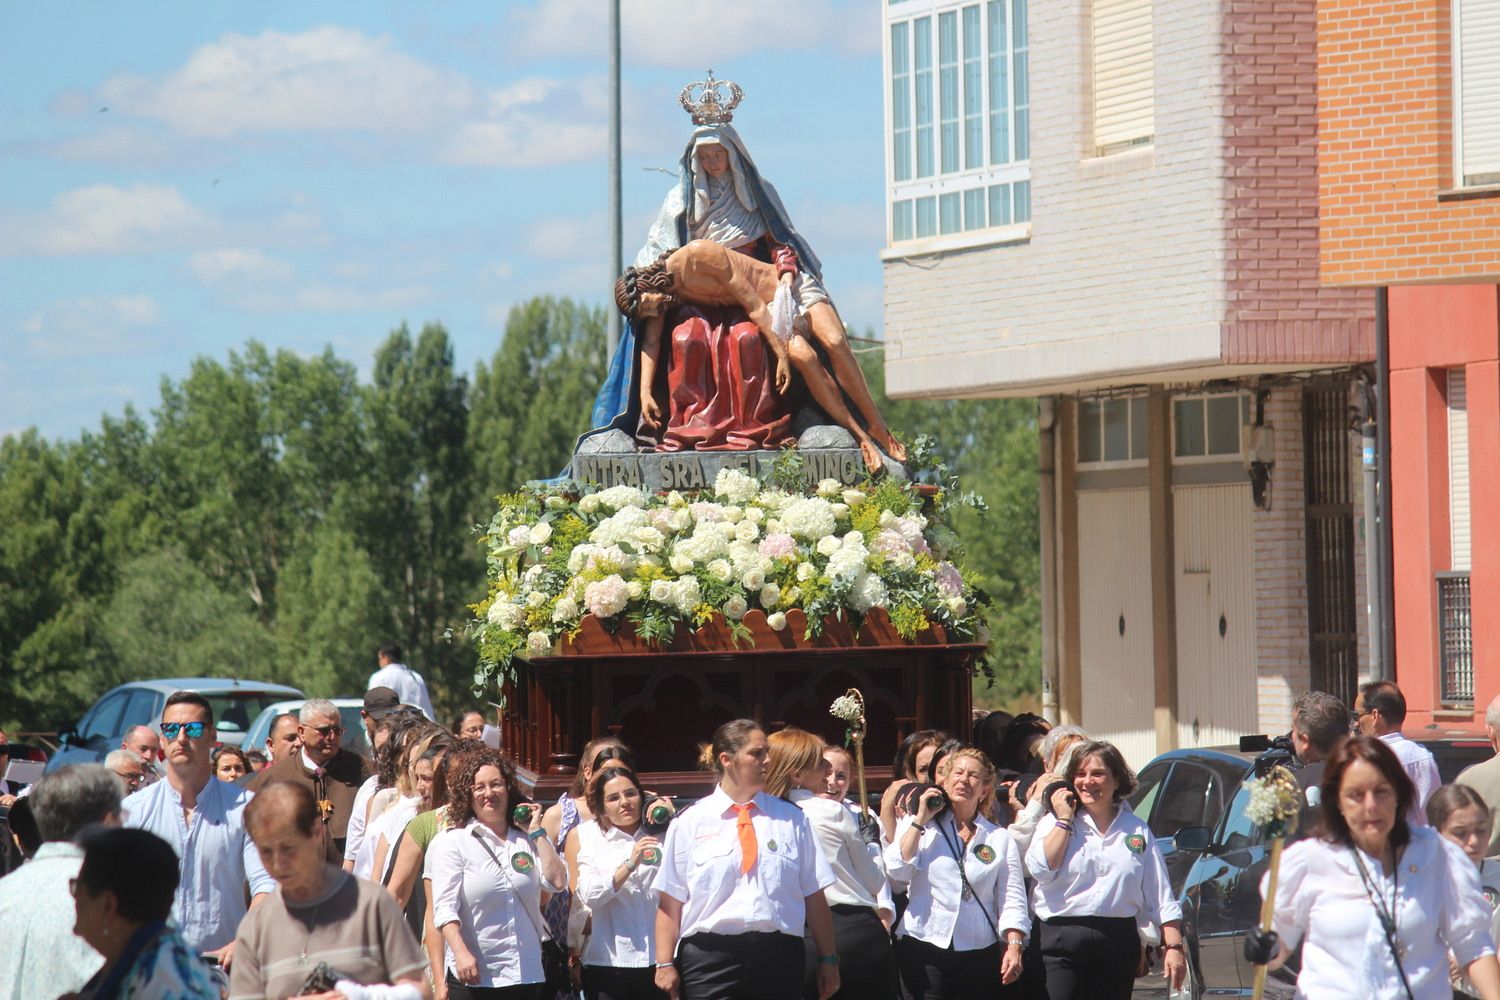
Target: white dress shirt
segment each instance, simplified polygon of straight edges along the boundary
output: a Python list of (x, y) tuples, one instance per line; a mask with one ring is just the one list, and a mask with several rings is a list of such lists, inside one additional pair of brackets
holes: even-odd
[[(473, 819), (466, 826), (441, 832), (432, 842), (426, 854), (424, 876), (432, 882), (433, 920), (435, 928), (457, 921), (462, 939), (479, 966), (479, 986), (487, 988), (544, 982), (541, 947), (544, 931), (540, 910), (541, 891), (556, 892), (563, 888), (544, 881), (540, 862), (526, 834), (512, 827), (504, 840)], [(453, 951), (445, 944), (445, 968), (454, 971)]]
[(654, 964), (653, 937), (660, 892), (655, 883), (661, 866), (642, 863), (627, 877), (618, 890), (614, 886), (615, 871), (630, 858), (637, 840), (647, 835), (643, 824), (633, 836), (616, 827), (605, 829), (591, 819), (575, 827), (578, 837), (577, 859), (578, 869), (575, 902), (586, 906), (591, 913), (592, 929), (582, 955), (584, 965), (624, 968), (643, 968)]
[(790, 791), (789, 797), (806, 815), (835, 880), (825, 891), (825, 898), (830, 905), (852, 905), (878, 909), (880, 892), (886, 881), (884, 868), (870, 853), (853, 816), (841, 803), (817, 796), (809, 790), (797, 788)]
[(1378, 736), (1380, 741), (1387, 744), (1395, 754), (1415, 787), (1416, 794), (1407, 818), (1410, 826), (1427, 826), (1425, 803), (1442, 783), (1441, 777), (1433, 755), (1427, 748), (1406, 738), (1399, 731)]
[[(1484, 899), (1491, 912), (1490, 930), (1492, 939), (1500, 946), (1500, 861), (1486, 858), (1480, 868), (1479, 875)], [(1455, 992), (1478, 998), (1481, 994), (1464, 973), (1460, 977)]]
[[(422, 801), (421, 796), (409, 796), (401, 798), (383, 813), (367, 832), (367, 841), (370, 851), (370, 873), (365, 877), (383, 884), (393, 862), (402, 836), (408, 823), (419, 813)], [(373, 871), (374, 858), (382, 836), (387, 842), (387, 854), (384, 860), (385, 868), (381, 871)]]
[(1128, 803), (1120, 802), (1117, 815), (1106, 832), (1100, 832), (1087, 812), (1078, 809), (1061, 866), (1054, 870), (1048, 866), (1043, 845), (1058, 821), (1054, 815), (1045, 815), (1038, 824), (1024, 861), (1035, 882), (1032, 895), (1033, 909), (1038, 919), (1079, 916), (1134, 918), (1140, 928), (1182, 919), (1181, 909), (1173, 894), (1162, 854), (1147, 825), (1132, 812)]
[(368, 866), (361, 872), (357, 860), (365, 835), (367, 806), (371, 798), (378, 789), (379, 775), (372, 775), (361, 784), (357, 791), (352, 806), (346, 833), (346, 843), (344, 851), (344, 861), (355, 861), (354, 874), (360, 877), (369, 878)]
[(742, 875), (742, 852), (736, 829), (738, 814), (730, 797), (717, 785), (712, 793), (681, 812), (668, 829), (662, 868), (656, 883), (660, 892), (684, 903), (679, 941), (700, 932), (731, 934), (751, 932), (779, 932), (800, 938), (804, 935), (806, 897), (833, 884), (834, 878), (804, 813), (793, 804), (762, 792), (755, 795), (750, 816), (757, 843), (756, 865)]
[[(1359, 872), (1352, 846), (1310, 838), (1288, 848), (1283, 856), (1275, 898), (1274, 928), (1288, 948), (1304, 943), (1296, 997), (1311, 1000), (1404, 1000), (1406, 995), (1372, 901)], [(1458, 847), (1427, 827), (1411, 829), (1411, 840), (1395, 866), (1395, 881), (1372, 856), (1360, 853), (1375, 892), (1387, 901), (1396, 898), (1395, 919), (1398, 945), (1404, 950), (1402, 964), (1415, 1000), (1450, 1000), (1448, 954), (1451, 950), (1461, 968), (1495, 950), (1491, 934), (1492, 912), (1481, 891), (1479, 872)]]
[(243, 812), (254, 794), (241, 786), (229, 784), (211, 776), (198, 794), (190, 820), (184, 817), (181, 797), (168, 778), (132, 793), (122, 801), (123, 826), (148, 830), (169, 842), (182, 864), (171, 913), (172, 922), (189, 947), (197, 952), (216, 950), (231, 943), (248, 908), (244, 898), (247, 881), (251, 897), (273, 891), (277, 885), (266, 872), (244, 825)]
[[(911, 860), (903, 858), (900, 844), (907, 830), (917, 822), (915, 816), (901, 817), (893, 843), (885, 849), (885, 862), (894, 877), (905, 878), (909, 885), (909, 902), (895, 933), (899, 937), (911, 937), (944, 949), (951, 947), (956, 951), (976, 951), (993, 945), (1011, 929), (1029, 935), (1032, 923), (1027, 909), (1020, 853), (1006, 831), (982, 816), (975, 816), (976, 831), (970, 843), (964, 846), (952, 816), (946, 813), (931, 822), (920, 835), (917, 852)], [(965, 899), (957, 851), (962, 853), (962, 870), (974, 895)]]
[(367, 689), (383, 686), (395, 690), (402, 704), (413, 705), (420, 709), (429, 720), (436, 721), (426, 683), (420, 674), (404, 664), (398, 663), (390, 663), (380, 668), (372, 674), (367, 685)]

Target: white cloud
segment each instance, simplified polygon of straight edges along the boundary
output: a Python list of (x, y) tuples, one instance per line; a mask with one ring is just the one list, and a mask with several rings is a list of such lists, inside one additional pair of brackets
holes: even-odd
[(28, 219), (12, 217), (0, 235), (5, 252), (64, 256), (140, 252), (176, 248), (201, 240), (214, 225), (210, 217), (188, 202), (175, 187), (142, 183), (126, 189), (106, 183), (67, 191), (55, 198), (49, 212)]
[(329, 25), (294, 34), (267, 31), (253, 37), (230, 33), (193, 51), (182, 68), (158, 80), (123, 73), (107, 80), (100, 89), (100, 100), (114, 111), (162, 120), (188, 135), (222, 137), (245, 131), (284, 130), (361, 130), (397, 133), (430, 129), (438, 121), (459, 117), (479, 101), (475, 87), (456, 74), (429, 65), (397, 50), (389, 38), (370, 36), (351, 28)]
[(188, 259), (189, 268), (205, 284), (253, 284), (282, 283), (290, 280), (295, 272), (289, 263), (269, 256), (257, 248), (222, 248), (195, 253)]
[(602, 98), (596, 86), (530, 77), (489, 93), (483, 116), (460, 125), (437, 153), (442, 162), (471, 166), (527, 167), (555, 165), (599, 156), (605, 149), (607, 134)]
[[(632, 62), (696, 70), (765, 49), (830, 49), (861, 54), (880, 51), (880, 13), (865, 0), (760, 0), (751, 4), (740, 0), (621, 0), (622, 54)], [(510, 17), (516, 55), (529, 58), (585, 56), (604, 59), (607, 34), (607, 8), (596, 0), (543, 0), (514, 10)]]
[(126, 127), (112, 127), (96, 132), (73, 136), (50, 145), (46, 151), (51, 155), (67, 160), (147, 167), (166, 165), (174, 159), (171, 145), (165, 141), (140, 130)]
[(28, 345), (33, 358), (50, 360), (95, 357), (119, 357), (140, 354), (142, 349), (161, 346), (161, 338), (153, 330), (160, 322), (160, 309), (152, 297), (142, 294), (111, 297), (86, 297), (58, 300), (30, 315), (21, 325), (29, 336)]
[(292, 298), (291, 305), (316, 311), (339, 312), (349, 312), (382, 309), (402, 308), (420, 301), (429, 295), (430, 289), (425, 286), (409, 286), (374, 289), (363, 289), (352, 286), (312, 285), (299, 290)]
[(585, 216), (561, 216), (542, 219), (530, 224), (521, 242), (529, 257), (555, 261), (569, 261), (573, 262), (603, 260), (607, 256), (608, 229), (603, 216), (597, 213)]

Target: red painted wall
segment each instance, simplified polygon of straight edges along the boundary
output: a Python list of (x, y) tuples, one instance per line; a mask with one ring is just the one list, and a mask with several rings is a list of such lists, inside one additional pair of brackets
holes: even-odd
[(1475, 722), (1481, 721), (1488, 702), (1500, 692), (1500, 289), (1493, 285), (1391, 287), (1390, 294), (1391, 413), (1396, 654), (1396, 678), (1408, 700), (1408, 729), (1432, 722), (1439, 692), (1439, 648), (1435, 573), (1451, 569), (1447, 441), (1446, 369), (1466, 368), (1468, 403), (1471, 534), (1470, 588), (1475, 678)]

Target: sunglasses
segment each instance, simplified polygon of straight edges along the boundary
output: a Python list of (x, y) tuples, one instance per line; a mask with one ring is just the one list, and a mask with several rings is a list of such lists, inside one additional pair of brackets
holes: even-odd
[(186, 723), (173, 722), (160, 724), (161, 733), (169, 740), (173, 740), (177, 738), (180, 732), (184, 731), (189, 739), (199, 739), (204, 735), (207, 723), (200, 721), (194, 721)]
[(343, 731), (342, 725), (327, 725), (325, 726), (310, 726), (308, 728), (326, 738)]

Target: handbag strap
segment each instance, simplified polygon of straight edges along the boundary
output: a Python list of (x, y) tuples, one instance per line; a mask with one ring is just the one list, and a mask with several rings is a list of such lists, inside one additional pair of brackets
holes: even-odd
[(540, 917), (539, 912), (534, 912), (528, 902), (527, 897), (516, 890), (509, 872), (499, 859), (495, 852), (484, 839), (478, 827), (472, 827), (471, 834), (474, 838), (487, 853), (506, 881), (506, 888), (519, 898), (523, 910), (527, 913), (537, 932), (540, 941), (547, 941), (551, 939)]
[(991, 917), (983, 902), (975, 891), (967, 878), (962, 841), (955, 825), (954, 837), (950, 839), (947, 827), (940, 822), (938, 826), (946, 844), (954, 856), (958, 866), (962, 886), (969, 898), (978, 905), (997, 942), (1003, 944), (996, 921)]
[(1400, 950), (1396, 939), (1397, 931), (1397, 918), (1396, 909), (1399, 905), (1399, 891), (1398, 880), (1399, 864), (1392, 864), (1392, 900), (1388, 907), (1382, 894), (1376, 892), (1373, 882), (1357, 848), (1350, 844), (1351, 851), (1368, 897), (1375, 911), (1408, 999), (1415, 1000), (1401, 960)]

